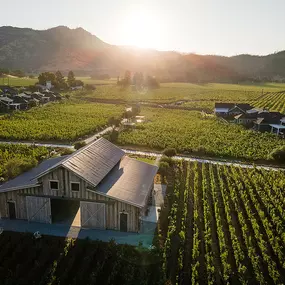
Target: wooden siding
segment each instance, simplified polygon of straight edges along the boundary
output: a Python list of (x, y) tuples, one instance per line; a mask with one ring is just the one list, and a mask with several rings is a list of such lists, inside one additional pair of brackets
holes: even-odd
[(40, 194), (41, 192), (41, 188), (39, 187), (35, 187), (33, 188), (29, 188), (2, 193), (0, 193), (0, 217), (3, 218), (7, 218), (9, 217), (8, 206), (8, 201), (14, 201), (16, 205), (16, 218), (19, 219), (27, 219), (26, 199), (25, 196), (22, 196), (23, 194), (28, 195), (33, 195)]
[[(0, 193), (0, 217), (7, 218), (9, 217), (8, 212), (8, 201), (16, 201), (16, 219), (27, 219), (26, 196), (38, 196), (42, 197), (68, 199), (68, 198), (82, 200), (82, 201), (99, 202), (105, 204), (106, 229), (119, 230), (120, 220), (120, 213), (124, 212), (128, 213), (128, 231), (133, 232), (139, 232), (139, 219), (141, 212), (139, 208), (107, 197), (86, 189), (86, 188), (91, 186), (86, 182), (64, 168), (59, 168), (38, 179), (41, 184), (42, 182), (42, 186), (38, 187), (12, 191), (4, 193)], [(58, 180), (59, 184), (59, 190), (51, 190), (49, 184), (49, 180)], [(71, 191), (70, 182), (80, 182), (79, 192)]]
[(28, 221), (34, 222), (47, 223), (51, 223), (51, 207), (50, 198), (39, 197), (35, 196), (26, 196), (27, 213), (27, 217)]

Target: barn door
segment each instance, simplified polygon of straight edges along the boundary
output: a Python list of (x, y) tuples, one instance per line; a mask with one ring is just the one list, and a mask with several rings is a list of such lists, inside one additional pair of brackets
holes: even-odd
[(125, 232), (129, 231), (128, 230), (128, 214), (126, 213), (120, 213), (120, 231)]
[(15, 202), (13, 202), (9, 201), (8, 204), (9, 214), (9, 218), (12, 219), (16, 219), (16, 211)]
[(50, 198), (38, 197), (27, 196), (26, 199), (27, 215), (28, 221), (34, 222), (47, 223), (51, 223), (51, 209)]
[(104, 203), (86, 202), (81, 201), (80, 203), (81, 215), (81, 227), (92, 228), (104, 229), (106, 228), (105, 223), (105, 205)]

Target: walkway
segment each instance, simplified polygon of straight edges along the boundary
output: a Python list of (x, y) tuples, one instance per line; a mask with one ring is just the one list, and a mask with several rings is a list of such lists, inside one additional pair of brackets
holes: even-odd
[(92, 240), (101, 240), (107, 242), (113, 239), (119, 244), (127, 244), (137, 246), (141, 243), (145, 247), (151, 247), (153, 238), (155, 227), (151, 228), (148, 232), (144, 234), (132, 233), (127, 233), (118, 231), (108, 230), (83, 229), (79, 227), (75, 227), (69, 226), (65, 224), (54, 224), (30, 223), (24, 220), (18, 220), (0, 219), (0, 225), (5, 231), (24, 232), (29, 232), (33, 233), (39, 231), (43, 235), (47, 235), (67, 237), (74, 238), (84, 239), (88, 237)]

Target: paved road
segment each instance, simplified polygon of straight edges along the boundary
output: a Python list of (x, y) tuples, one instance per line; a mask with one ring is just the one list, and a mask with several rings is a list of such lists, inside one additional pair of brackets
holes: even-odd
[[(184, 156), (174, 156), (173, 159), (183, 160), (190, 161), (195, 161), (199, 162), (215, 164), (220, 165), (231, 165), (244, 168), (252, 168), (256, 167), (257, 169), (276, 170), (285, 170), (285, 168), (281, 168), (263, 165), (257, 165), (247, 164), (240, 161), (223, 161), (215, 159), (210, 159), (196, 158)], [(133, 154), (137, 155), (150, 156), (158, 158), (161, 158), (161, 154), (153, 152), (138, 151), (134, 150), (123, 149), (126, 153)]]
[[(277, 167), (262, 165), (257, 165), (247, 164), (237, 160), (229, 161), (224, 161), (216, 159), (208, 159), (198, 158), (183, 156), (173, 156), (174, 159), (190, 161), (196, 161), (206, 163), (210, 163), (220, 165), (231, 165), (240, 167), (245, 168), (252, 168), (256, 167), (257, 169), (276, 170), (285, 170), (285, 168), (281, 167)], [(74, 149), (74, 145), (60, 144), (38, 143), (28, 142), (2, 141), (2, 143), (15, 144), (20, 144), (40, 146), (51, 147), (55, 148), (56, 147), (61, 147), (70, 149)], [(122, 150), (129, 154), (141, 155), (145, 156), (156, 157), (156, 165), (158, 164), (161, 157), (161, 153), (134, 150), (124, 149)], [(107, 128), (103, 130), (84, 140), (87, 144), (97, 139), (103, 135), (111, 131), (112, 129), (111, 127), (107, 127)]]
[[(50, 147), (54, 148), (59, 147), (71, 149), (75, 149), (73, 145), (65, 144), (57, 143), (59, 144), (53, 143), (42, 143), (30, 142), (12, 141), (0, 141), (0, 143), (14, 144), (18, 144), (39, 146)], [(87, 144), (97, 139), (103, 135), (111, 131), (112, 129), (111, 127), (107, 127), (107, 128), (91, 136), (84, 140), (85, 143)]]

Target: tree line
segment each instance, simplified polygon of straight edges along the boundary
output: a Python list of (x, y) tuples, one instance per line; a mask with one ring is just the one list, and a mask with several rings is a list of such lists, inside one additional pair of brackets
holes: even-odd
[(83, 81), (76, 79), (73, 71), (69, 71), (66, 79), (60, 71), (58, 71), (54, 73), (50, 72), (45, 72), (41, 73), (38, 77), (39, 84), (44, 85), (49, 81), (55, 88), (60, 89), (67, 89), (71, 87), (84, 86), (84, 85)]

